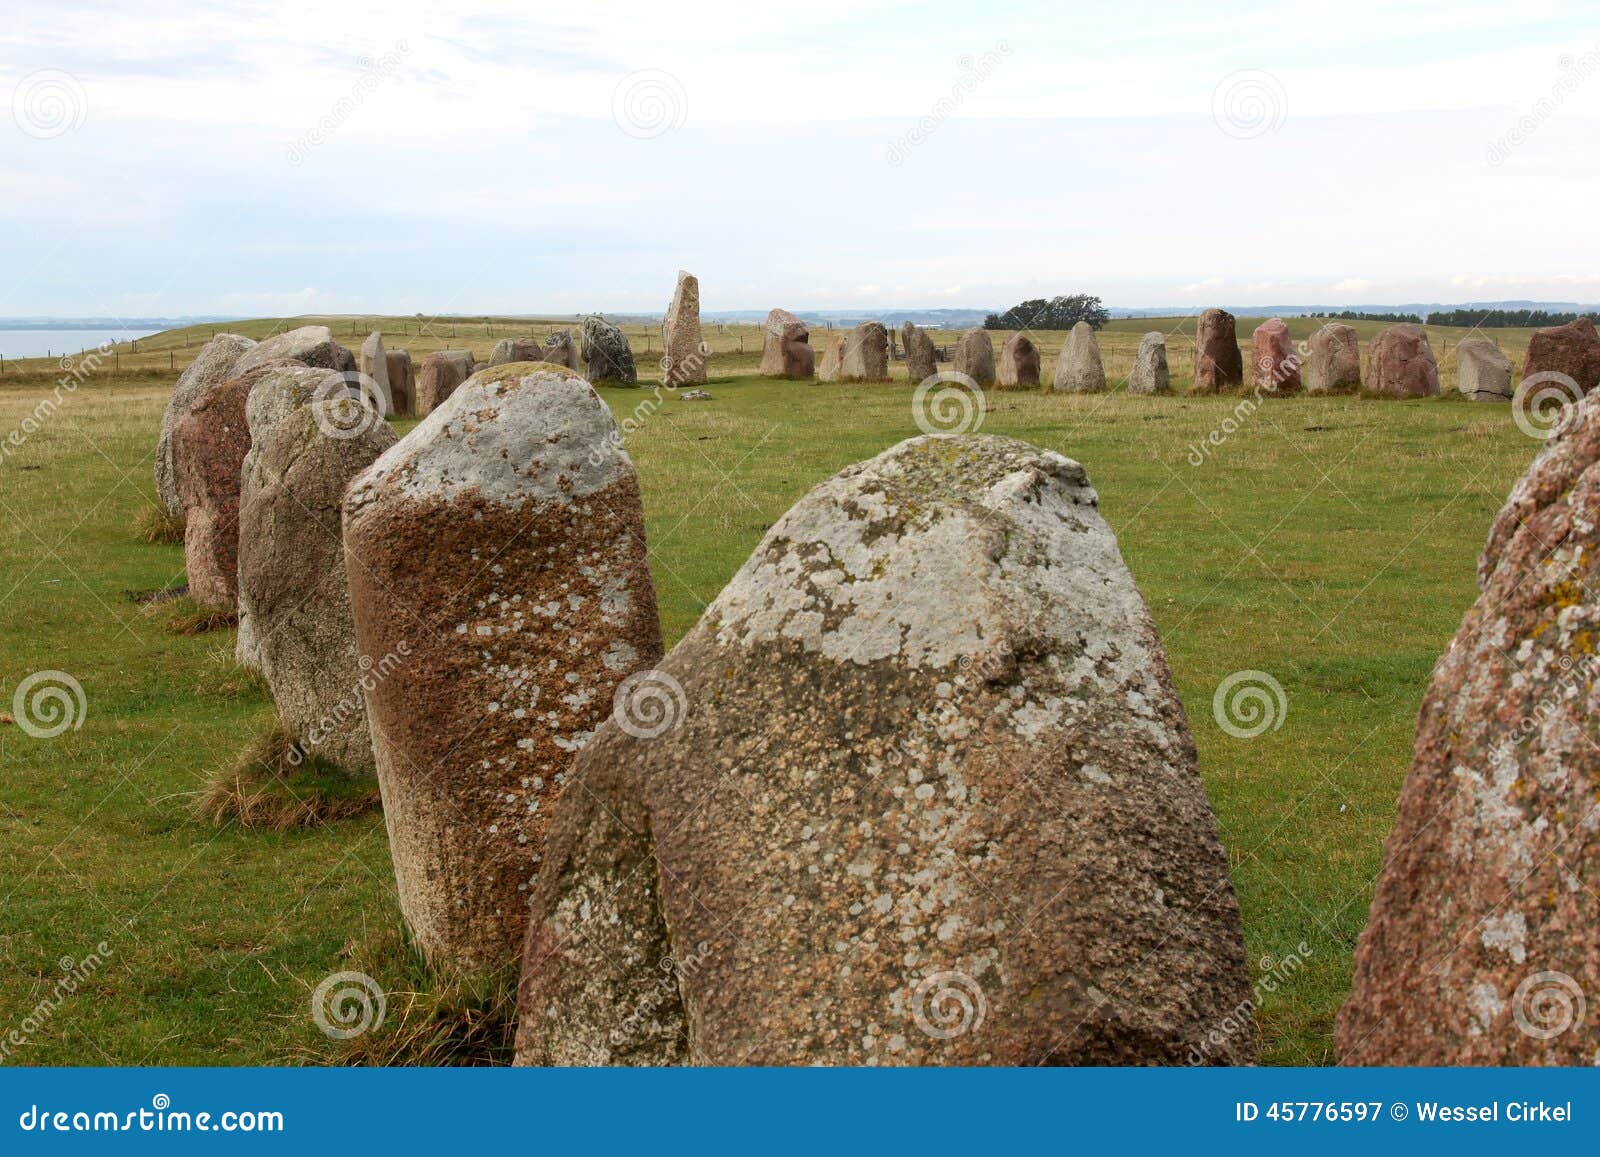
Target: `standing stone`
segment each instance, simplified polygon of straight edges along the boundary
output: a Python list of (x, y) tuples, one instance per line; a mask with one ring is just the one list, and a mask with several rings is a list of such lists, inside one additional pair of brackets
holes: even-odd
[(662, 322), (664, 383), (670, 386), (704, 384), (707, 380), (707, 362), (709, 350), (703, 343), (700, 320), (699, 287), (697, 278), (684, 271), (679, 271), (675, 292)]
[(234, 334), (217, 334), (203, 347), (179, 378), (163, 413), (154, 465), (158, 497), (168, 513), (176, 515), (182, 512), (182, 503), (177, 489), (172, 449), (172, 431), (177, 421), (188, 412), (197, 396), (208, 387), (235, 377), (237, 364), (256, 343), (250, 339)]
[(1170, 393), (1170, 374), (1164, 337), (1160, 331), (1150, 331), (1143, 335), (1129, 379), (1129, 392), (1136, 394), (1150, 395)]
[[(291, 414), (318, 399), (333, 400), (357, 391), (357, 384), (328, 369), (315, 369), (288, 358), (250, 370), (245, 376), (251, 381), (245, 408), (250, 443), (241, 467), (241, 503), (243, 482), (253, 472), (263, 447), (278, 424)], [(235, 643), (235, 665), (248, 670), (260, 670), (262, 663), (257, 627), (248, 592), (242, 585), (237, 596), (238, 620)], [(376, 397), (365, 395), (370, 405), (376, 402)]]
[(411, 416), (415, 408), (415, 394), (412, 358), (409, 350), (386, 351), (386, 366), (391, 398), (396, 416)]
[(245, 405), (254, 379), (249, 373), (204, 387), (173, 427), (172, 440), (176, 483), (185, 519), (185, 560), (190, 598), (205, 608), (234, 612), (237, 596), (238, 522), (241, 468), (250, 444)]
[(1367, 924), (1357, 947), (1353, 988), (1337, 1020), (1335, 1042), (1341, 1063), (1368, 1065), (1594, 1065), (1600, 1036), (1600, 898), (1594, 887), (1600, 856), (1596, 806), (1600, 796), (1600, 751), (1593, 738), (1600, 705), (1600, 652), (1595, 651), (1600, 612), (1600, 397), (1578, 403), (1515, 487), (1492, 527), (1478, 569), (1480, 595), (1434, 670), (1419, 716), (1413, 762), (1404, 784)]
[(1305, 388), (1309, 394), (1334, 394), (1356, 392), (1361, 386), (1361, 365), (1359, 335), (1353, 327), (1342, 323), (1330, 323), (1322, 326), (1310, 338), (1308, 355), (1303, 370)]
[(992, 340), (987, 330), (980, 328), (969, 329), (959, 340), (953, 352), (952, 363), (954, 370), (971, 378), (980, 388), (992, 386), (995, 381), (995, 360)]
[(537, 360), (559, 365), (576, 373), (581, 371), (582, 365), (577, 344), (569, 330), (561, 330), (552, 333), (545, 338), (540, 348)]
[[(240, 510), (239, 597), (250, 605), (261, 666), (287, 736), (305, 753), (327, 759), (352, 775), (369, 777), (376, 774), (363, 694), (364, 680), (394, 677), (406, 661), (405, 653), (362, 656), (356, 647), (340, 524), (342, 498), (349, 482), (398, 440), (394, 432), (364, 400), (349, 398), (313, 402), (290, 413), (274, 426), (243, 476)], [(364, 410), (364, 420), (351, 421), (351, 409)]]
[(1012, 439), (976, 436), (913, 438), (824, 482), (788, 512), (653, 677), (663, 696), (649, 728), (608, 722), (581, 756), (555, 821), (534, 904), (519, 999), (518, 1061), (525, 1064), (1118, 1064), (1247, 1063), (1253, 1055), (1249, 974), (1228, 865), (1196, 766), (1196, 750), (1154, 626), (1079, 463)]
[(763, 376), (793, 379), (808, 379), (813, 376), (815, 365), (815, 354), (810, 344), (808, 326), (795, 315), (785, 310), (776, 308), (769, 312), (764, 325), (763, 351), (759, 371)]
[(1470, 400), (1495, 402), (1511, 400), (1512, 384), (1513, 367), (1508, 357), (1491, 341), (1483, 339), (1468, 339), (1457, 345), (1458, 384), (1460, 392)]
[(418, 418), (425, 417), (445, 402), (450, 396), (473, 372), (472, 357), (469, 351), (441, 351), (424, 357), (418, 376), (416, 410)]
[(622, 330), (597, 316), (588, 316), (583, 321), (581, 327), (587, 379), (592, 382), (633, 385), (638, 385), (636, 366), (630, 344)]
[(309, 366), (331, 369), (341, 373), (357, 372), (356, 358), (349, 350), (334, 340), (331, 330), (325, 326), (304, 326), (263, 340), (248, 351), (235, 367), (235, 373), (239, 374), (271, 361), (291, 359)]
[(997, 374), (998, 383), (1002, 388), (1035, 387), (1040, 384), (1041, 357), (1034, 343), (1024, 334), (1019, 332), (1011, 336), (1002, 347)]
[(1233, 315), (1222, 309), (1206, 309), (1197, 319), (1193, 393), (1214, 394), (1242, 386), (1244, 379), (1242, 356), (1237, 340), (1236, 321)]
[(391, 390), (386, 351), (379, 331), (372, 331), (363, 342), (358, 359), (358, 372), (373, 382), (377, 392), (384, 400), (384, 417), (394, 416), (397, 409)]
[(1565, 325), (1535, 330), (1530, 339), (1524, 366), (1524, 379), (1539, 373), (1557, 373), (1572, 378), (1585, 394), (1600, 384), (1600, 334), (1589, 317), (1580, 317)]
[(1371, 342), (1363, 392), (1372, 396), (1394, 398), (1435, 397), (1440, 393), (1436, 360), (1425, 331), (1420, 325), (1406, 323), (1393, 326), (1383, 331)]
[(534, 339), (522, 339), (504, 338), (498, 340), (493, 347), (487, 366), (492, 367), (519, 362), (527, 362), (543, 360), (541, 343)]
[(865, 382), (888, 381), (888, 353), (886, 328), (879, 322), (869, 320), (844, 333), (838, 376), (840, 381)]
[(934, 344), (927, 331), (908, 321), (902, 325), (902, 337), (906, 355), (908, 378), (915, 383), (920, 383), (936, 372), (936, 353)]
[(345, 503), (344, 531), (357, 642), (362, 653), (376, 657), (410, 647), (403, 678), (384, 680), (366, 694), (402, 913), (428, 961), (448, 972), (493, 972), (516, 964), (525, 924), (529, 889), (542, 875), (545, 830), (568, 779), (570, 762), (612, 710), (614, 692), (624, 677), (659, 660), (661, 644), (636, 473), (609, 411), (587, 381), (557, 366), (508, 366), (479, 372), (351, 484)]
[(1302, 391), (1301, 358), (1285, 322), (1278, 318), (1272, 318), (1255, 328), (1252, 335), (1252, 375), (1254, 388), (1260, 392), (1279, 394), (1296, 394)]
[(1079, 321), (1069, 332), (1055, 366), (1053, 388), (1058, 391), (1089, 393), (1103, 392), (1106, 388), (1106, 380), (1095, 331), (1087, 322)]
[(843, 360), (846, 344), (846, 335), (841, 332), (830, 335), (818, 372), (818, 380), (825, 382), (835, 382), (840, 380)]

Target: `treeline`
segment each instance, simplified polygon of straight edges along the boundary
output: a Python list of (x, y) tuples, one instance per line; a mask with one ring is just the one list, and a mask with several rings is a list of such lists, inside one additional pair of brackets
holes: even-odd
[(994, 330), (1067, 330), (1083, 320), (1097, 331), (1109, 321), (1109, 315), (1098, 296), (1082, 294), (1024, 301), (1000, 314), (988, 314), (984, 321), (984, 328)]
[(1430, 313), (1428, 320), (1433, 325), (1473, 328), (1533, 328), (1566, 325), (1584, 314), (1529, 309), (1515, 310), (1493, 309), (1457, 309), (1452, 311)]
[(1307, 315), (1335, 320), (1346, 320), (1379, 321), (1395, 323), (1410, 323), (1423, 324), (1423, 317), (1409, 313), (1392, 313), (1346, 310), (1342, 311)]

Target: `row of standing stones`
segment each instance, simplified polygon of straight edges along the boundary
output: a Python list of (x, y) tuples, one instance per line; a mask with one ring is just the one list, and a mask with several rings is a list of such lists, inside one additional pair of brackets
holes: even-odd
[[(1251, 981), (1227, 862), (1158, 635), (1080, 464), (1020, 441), (983, 435), (918, 437), (824, 481), (781, 518), (690, 633), (663, 658), (636, 474), (606, 404), (572, 367), (541, 359), (472, 371), (403, 440), (362, 400), (328, 390), (355, 362), (320, 326), (257, 343), (218, 336), (176, 387), (162, 435), (189, 528), (186, 552), (195, 597), (242, 608), (254, 651), (292, 741), (380, 784), (402, 912), (420, 949), (442, 974), (497, 974), (519, 966), (517, 1059), (522, 1063), (1240, 1063), (1254, 1057)], [(1598, 608), (1588, 592), (1600, 529), (1600, 404), (1586, 399), (1546, 446), (1497, 519), (1480, 565), (1481, 596), (1434, 674), (1337, 1043), (1347, 1063), (1592, 1063), (1595, 1025), (1544, 1036), (1521, 1028), (1528, 975), (1559, 974), (1590, 993), (1600, 986), (1600, 909), (1582, 880), (1600, 852), (1590, 705)]]

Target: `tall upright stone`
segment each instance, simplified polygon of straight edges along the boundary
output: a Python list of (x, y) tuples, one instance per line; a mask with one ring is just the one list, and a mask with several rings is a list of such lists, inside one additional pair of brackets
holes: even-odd
[(621, 716), (602, 727), (579, 759), (550, 838), (535, 897), (520, 992), (517, 1060), (525, 1064), (1124, 1064), (1250, 1061), (1250, 978), (1226, 856), (1196, 766), (1196, 750), (1152, 622), (1080, 464), (1010, 438), (967, 436), (911, 439), (822, 483), (785, 515), (653, 677), (659, 708), (644, 727)]
[(390, 394), (396, 416), (411, 416), (415, 409), (415, 389), (412, 358), (410, 350), (388, 350), (385, 355)]
[(473, 358), (470, 351), (439, 351), (424, 358), (418, 377), (416, 413), (419, 418), (425, 417), (442, 404), (474, 372)]
[(250, 444), (245, 405), (255, 377), (249, 373), (203, 387), (174, 425), (171, 440), (174, 462), (175, 481), (185, 519), (185, 563), (190, 597), (203, 607), (232, 613), (236, 608), (240, 471)]
[(1003, 388), (1019, 388), (1036, 387), (1040, 384), (1041, 356), (1035, 345), (1025, 334), (1019, 332), (1014, 334), (1003, 344), (996, 376), (998, 385)]
[(1413, 761), (1403, 786), (1366, 927), (1358, 943), (1352, 989), (1336, 1023), (1335, 1041), (1341, 1063), (1367, 1065), (1594, 1065), (1600, 1036), (1600, 897), (1593, 885), (1600, 862), (1600, 749), (1594, 740), (1600, 705), (1600, 597), (1600, 399), (1592, 395), (1578, 403), (1514, 488), (1491, 528), (1478, 568), (1479, 597), (1434, 670), (1419, 714)]
[(285, 732), (301, 753), (322, 757), (356, 777), (373, 777), (375, 766), (363, 692), (367, 682), (399, 677), (409, 655), (401, 652), (369, 657), (356, 646), (340, 521), (342, 499), (349, 482), (397, 441), (395, 433), (363, 399), (346, 397), (315, 401), (294, 410), (273, 426), (264, 443), (256, 446), (242, 480), (239, 535), (239, 593), (241, 606), (249, 604), (261, 670), (271, 690)]
[(1369, 346), (1368, 365), (1362, 392), (1375, 397), (1394, 398), (1436, 397), (1440, 391), (1436, 359), (1425, 331), (1421, 325), (1406, 323), (1387, 328), (1374, 339)]
[(539, 359), (581, 373), (582, 363), (577, 343), (570, 330), (561, 330), (551, 333), (542, 341)]
[(700, 319), (700, 301), (698, 278), (680, 269), (674, 293), (662, 323), (663, 347), (663, 382), (670, 386), (705, 384), (707, 380), (708, 347), (703, 343)]
[(1508, 357), (1491, 341), (1483, 339), (1467, 339), (1457, 345), (1458, 387), (1461, 394), (1473, 401), (1501, 402), (1511, 400), (1513, 367)]
[(1212, 308), (1204, 311), (1197, 320), (1193, 387), (1190, 391), (1199, 394), (1214, 394), (1242, 387), (1244, 379), (1243, 362), (1237, 339), (1236, 320), (1232, 314), (1220, 309)]
[(775, 307), (769, 312), (763, 327), (763, 348), (759, 371), (764, 376), (791, 379), (810, 379), (815, 369), (815, 354), (809, 342), (809, 329), (803, 321), (788, 311)]
[(1271, 318), (1253, 330), (1251, 366), (1253, 387), (1260, 392), (1284, 395), (1302, 393), (1301, 356), (1289, 332), (1287, 324), (1281, 318)]
[(384, 417), (391, 417), (397, 412), (390, 385), (387, 356), (380, 330), (371, 332), (363, 342), (359, 353), (357, 366), (359, 373), (372, 381), (385, 404)]
[(1171, 392), (1170, 374), (1164, 334), (1158, 331), (1151, 331), (1143, 334), (1129, 378), (1128, 387), (1131, 393), (1145, 395), (1165, 394)]
[(248, 338), (232, 334), (217, 334), (203, 347), (179, 378), (164, 410), (158, 438), (154, 467), (158, 495), (162, 504), (171, 515), (182, 513), (182, 504), (176, 484), (171, 438), (174, 425), (189, 410), (197, 396), (205, 389), (235, 376), (238, 363), (257, 344)]
[(991, 387), (995, 381), (995, 358), (992, 340), (987, 330), (980, 328), (973, 328), (964, 333), (957, 343), (952, 356), (952, 366), (956, 372), (964, 374), (980, 387)]
[(636, 474), (608, 408), (582, 377), (552, 365), (510, 365), (478, 372), (350, 485), (345, 502), (344, 535), (358, 648), (369, 657), (409, 650), (403, 676), (365, 689), (402, 913), (428, 961), (445, 972), (494, 973), (517, 961), (531, 888), (542, 875), (545, 832), (569, 777), (570, 763), (613, 709), (614, 694), (625, 677), (658, 661), (661, 644)]
[(603, 382), (615, 385), (638, 385), (636, 365), (629, 341), (621, 329), (600, 317), (592, 315), (584, 318), (581, 329), (587, 379), (593, 383)]
[(1530, 337), (1523, 373), (1523, 379), (1539, 374), (1553, 373), (1570, 377), (1584, 394), (1600, 385), (1600, 335), (1590, 317), (1580, 317), (1565, 325), (1538, 329)]
[(847, 338), (844, 332), (831, 332), (826, 339), (826, 343), (821, 361), (818, 366), (817, 373), (818, 380), (824, 382), (835, 382), (840, 381)]
[(1069, 332), (1056, 363), (1053, 379), (1053, 390), (1082, 393), (1103, 392), (1106, 388), (1106, 380), (1095, 331), (1087, 322), (1079, 321)]
[(902, 325), (901, 335), (906, 357), (908, 378), (914, 383), (920, 383), (936, 372), (936, 351), (933, 341), (926, 330), (907, 321)]
[(516, 362), (527, 362), (543, 360), (541, 343), (533, 339), (518, 339), (509, 337), (497, 340), (491, 351), (487, 366), (493, 367)]
[(1323, 325), (1311, 336), (1303, 376), (1306, 392), (1313, 394), (1332, 394), (1351, 393), (1359, 390), (1361, 383), (1361, 364), (1359, 335), (1352, 326), (1336, 322)]

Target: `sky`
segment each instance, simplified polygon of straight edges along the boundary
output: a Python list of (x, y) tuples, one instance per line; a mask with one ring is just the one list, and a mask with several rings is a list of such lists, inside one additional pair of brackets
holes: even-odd
[(703, 309), (1002, 308), (1026, 298), (1087, 291), (1118, 307), (1525, 300), (1599, 302), (1600, 14), (1593, 0), (1250, 3), (887, 3), (834, 0), (779, 6), (745, 2), (541, 3), (199, 3), (10, 0), (0, 12), (0, 82), (12, 115), (0, 121), (0, 316), (104, 316), (660, 312), (682, 267), (700, 276)]

